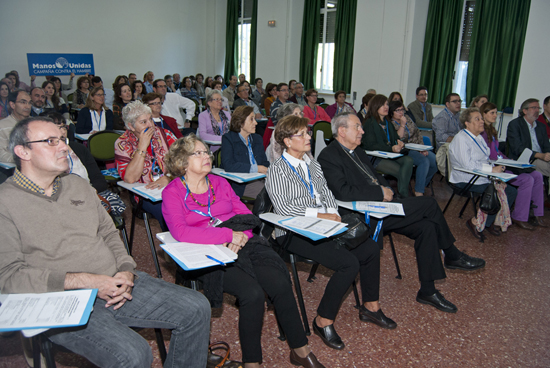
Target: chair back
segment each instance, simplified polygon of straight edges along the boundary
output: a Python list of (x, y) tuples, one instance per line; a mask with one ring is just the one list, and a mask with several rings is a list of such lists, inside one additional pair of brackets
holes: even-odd
[(314, 138), (318, 135), (315, 133), (319, 130), (322, 130), (324, 134), (324, 140), (327, 141), (331, 140), (333, 137), (331, 125), (331, 123), (326, 121), (319, 121), (314, 124), (312, 130)]
[(327, 146), (325, 141), (324, 138), (324, 134), (323, 130), (319, 129), (316, 133), (315, 140), (315, 159), (317, 160), (318, 157), (321, 151)]
[(431, 140), (429, 137), (425, 136), (423, 136), (423, 144), (426, 145), (430, 145), (430, 146), (432, 145)]
[(221, 153), (221, 148), (219, 148), (214, 154), (214, 163), (215, 167), (220, 168), (222, 168)]
[[(268, 213), (273, 211), (273, 205), (270, 199), (265, 187), (261, 191), (256, 198), (253, 208), (252, 212), (255, 216), (259, 216), (264, 213)], [(270, 223), (266, 221), (262, 221), (262, 225), (260, 226), (258, 234), (264, 238), (269, 239), (271, 234), (274, 230), (274, 226)]]
[(324, 109), (325, 109), (329, 106), (328, 103), (321, 103), (319, 106)]
[(88, 140), (88, 147), (92, 155), (96, 160), (101, 162), (110, 161), (114, 160), (115, 154), (115, 144), (116, 140), (120, 137), (119, 133), (112, 131), (101, 131), (90, 136)]

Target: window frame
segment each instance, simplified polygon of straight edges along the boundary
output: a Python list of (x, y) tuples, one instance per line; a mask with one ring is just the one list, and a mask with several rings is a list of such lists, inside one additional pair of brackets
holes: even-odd
[[(321, 0), (325, 3), (319, 10), (323, 20), (322, 42), (318, 44), (318, 53), (316, 63), (315, 88), (320, 93), (333, 93), (334, 58), (334, 50), (335, 46), (334, 43), (327, 43), (326, 41), (328, 21), (328, 13), (336, 13), (338, 4), (336, 3), (334, 7), (328, 8), (329, 0)], [(328, 54), (326, 58), (325, 53), (330, 53), (329, 47), (332, 47), (332, 59)], [(326, 68), (330, 68), (327, 73)], [(320, 65), (318, 64), (320, 59)], [(322, 82), (326, 80), (326, 83)]]

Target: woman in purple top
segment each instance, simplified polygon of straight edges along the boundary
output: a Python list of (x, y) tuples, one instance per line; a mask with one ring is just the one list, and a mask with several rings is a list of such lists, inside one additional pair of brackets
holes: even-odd
[(223, 97), (220, 91), (216, 90), (212, 90), (208, 95), (206, 104), (208, 109), (199, 114), (198, 121), (198, 135), (204, 140), (219, 142), (219, 145), (213, 145), (210, 147), (213, 153), (221, 147), (222, 134), (223, 135), (229, 131), (231, 117), (230, 113), (223, 110)]
[(261, 336), (266, 292), (275, 307), (277, 317), (291, 348), (290, 362), (296, 365), (307, 367), (324, 367), (317, 360), (307, 345), (308, 341), (302, 325), (286, 267), (280, 258), (265, 242), (265, 238), (253, 237), (252, 231), (238, 231), (230, 229), (223, 223), (230, 219), (235, 222), (244, 220), (244, 214), (249, 222), (259, 222), (239, 199), (225, 179), (210, 173), (212, 165), (212, 154), (205, 143), (194, 135), (189, 135), (174, 142), (165, 158), (167, 169), (174, 179), (163, 191), (162, 211), (171, 234), (177, 241), (205, 244), (222, 244), (238, 254), (239, 258), (235, 262), (222, 267), (218, 266), (211, 268), (203, 281), (205, 285), (205, 293), (215, 308), (221, 305), (221, 299), (212, 290), (228, 293), (237, 297), (239, 304), (239, 331), (245, 368), (260, 367), (262, 359)]
[(340, 90), (335, 93), (335, 103), (327, 107), (325, 111), (330, 117), (331, 119), (335, 116), (343, 112), (351, 112), (355, 114), (357, 113), (351, 104), (345, 101), (346, 99), (346, 94), (344, 90)]
[[(519, 174), (516, 178), (509, 181), (509, 183), (518, 188), (515, 204), (515, 208), (511, 214), (512, 222), (524, 229), (530, 230), (534, 230), (534, 226), (549, 227), (543, 222), (544, 210), (544, 188), (542, 174), (534, 169), (532, 172), (526, 172)], [(485, 140), (487, 145), (490, 149), (490, 160), (497, 160), (498, 158), (509, 159), (502, 152), (498, 150), (498, 134), (494, 126), (497, 119), (497, 107), (494, 103), (487, 102), (481, 106), (480, 111), (483, 118), (485, 131), (480, 134)], [(533, 209), (535, 218), (528, 224), (531, 201), (537, 207)], [(513, 171), (507, 170), (508, 174)]]

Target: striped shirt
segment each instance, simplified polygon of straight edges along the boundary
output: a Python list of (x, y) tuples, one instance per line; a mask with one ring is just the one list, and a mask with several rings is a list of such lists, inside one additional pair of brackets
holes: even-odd
[[(285, 151), (282, 156), (273, 163), (268, 169), (265, 187), (274, 206), (274, 213), (286, 216), (300, 216), (317, 217), (317, 213), (331, 213), (338, 214), (338, 207), (334, 196), (329, 189), (320, 165), (316, 160), (311, 159), (305, 154), (302, 161), (293, 157)], [(307, 170), (308, 168), (311, 175), (311, 180), (313, 184), (314, 198), (311, 197), (309, 189), (304, 183), (311, 184)], [(275, 232), (277, 237), (284, 235), (286, 232), (278, 227)], [(289, 165), (290, 164), (297, 171), (295, 172)]]

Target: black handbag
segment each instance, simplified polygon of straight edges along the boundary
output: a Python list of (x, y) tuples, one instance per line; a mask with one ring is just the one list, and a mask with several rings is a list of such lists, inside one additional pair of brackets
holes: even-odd
[(349, 213), (342, 216), (342, 222), (348, 224), (347, 226), (348, 230), (333, 239), (338, 246), (339, 247), (344, 247), (351, 250), (355, 248), (368, 239), (370, 234), (370, 227), (363, 221), (364, 215), (354, 212), (356, 213)]
[(480, 202), (480, 209), (485, 213), (489, 215), (495, 215), (500, 211), (501, 207), (500, 201), (498, 197), (498, 193), (493, 180), (491, 182), (485, 190), (482, 195)]

